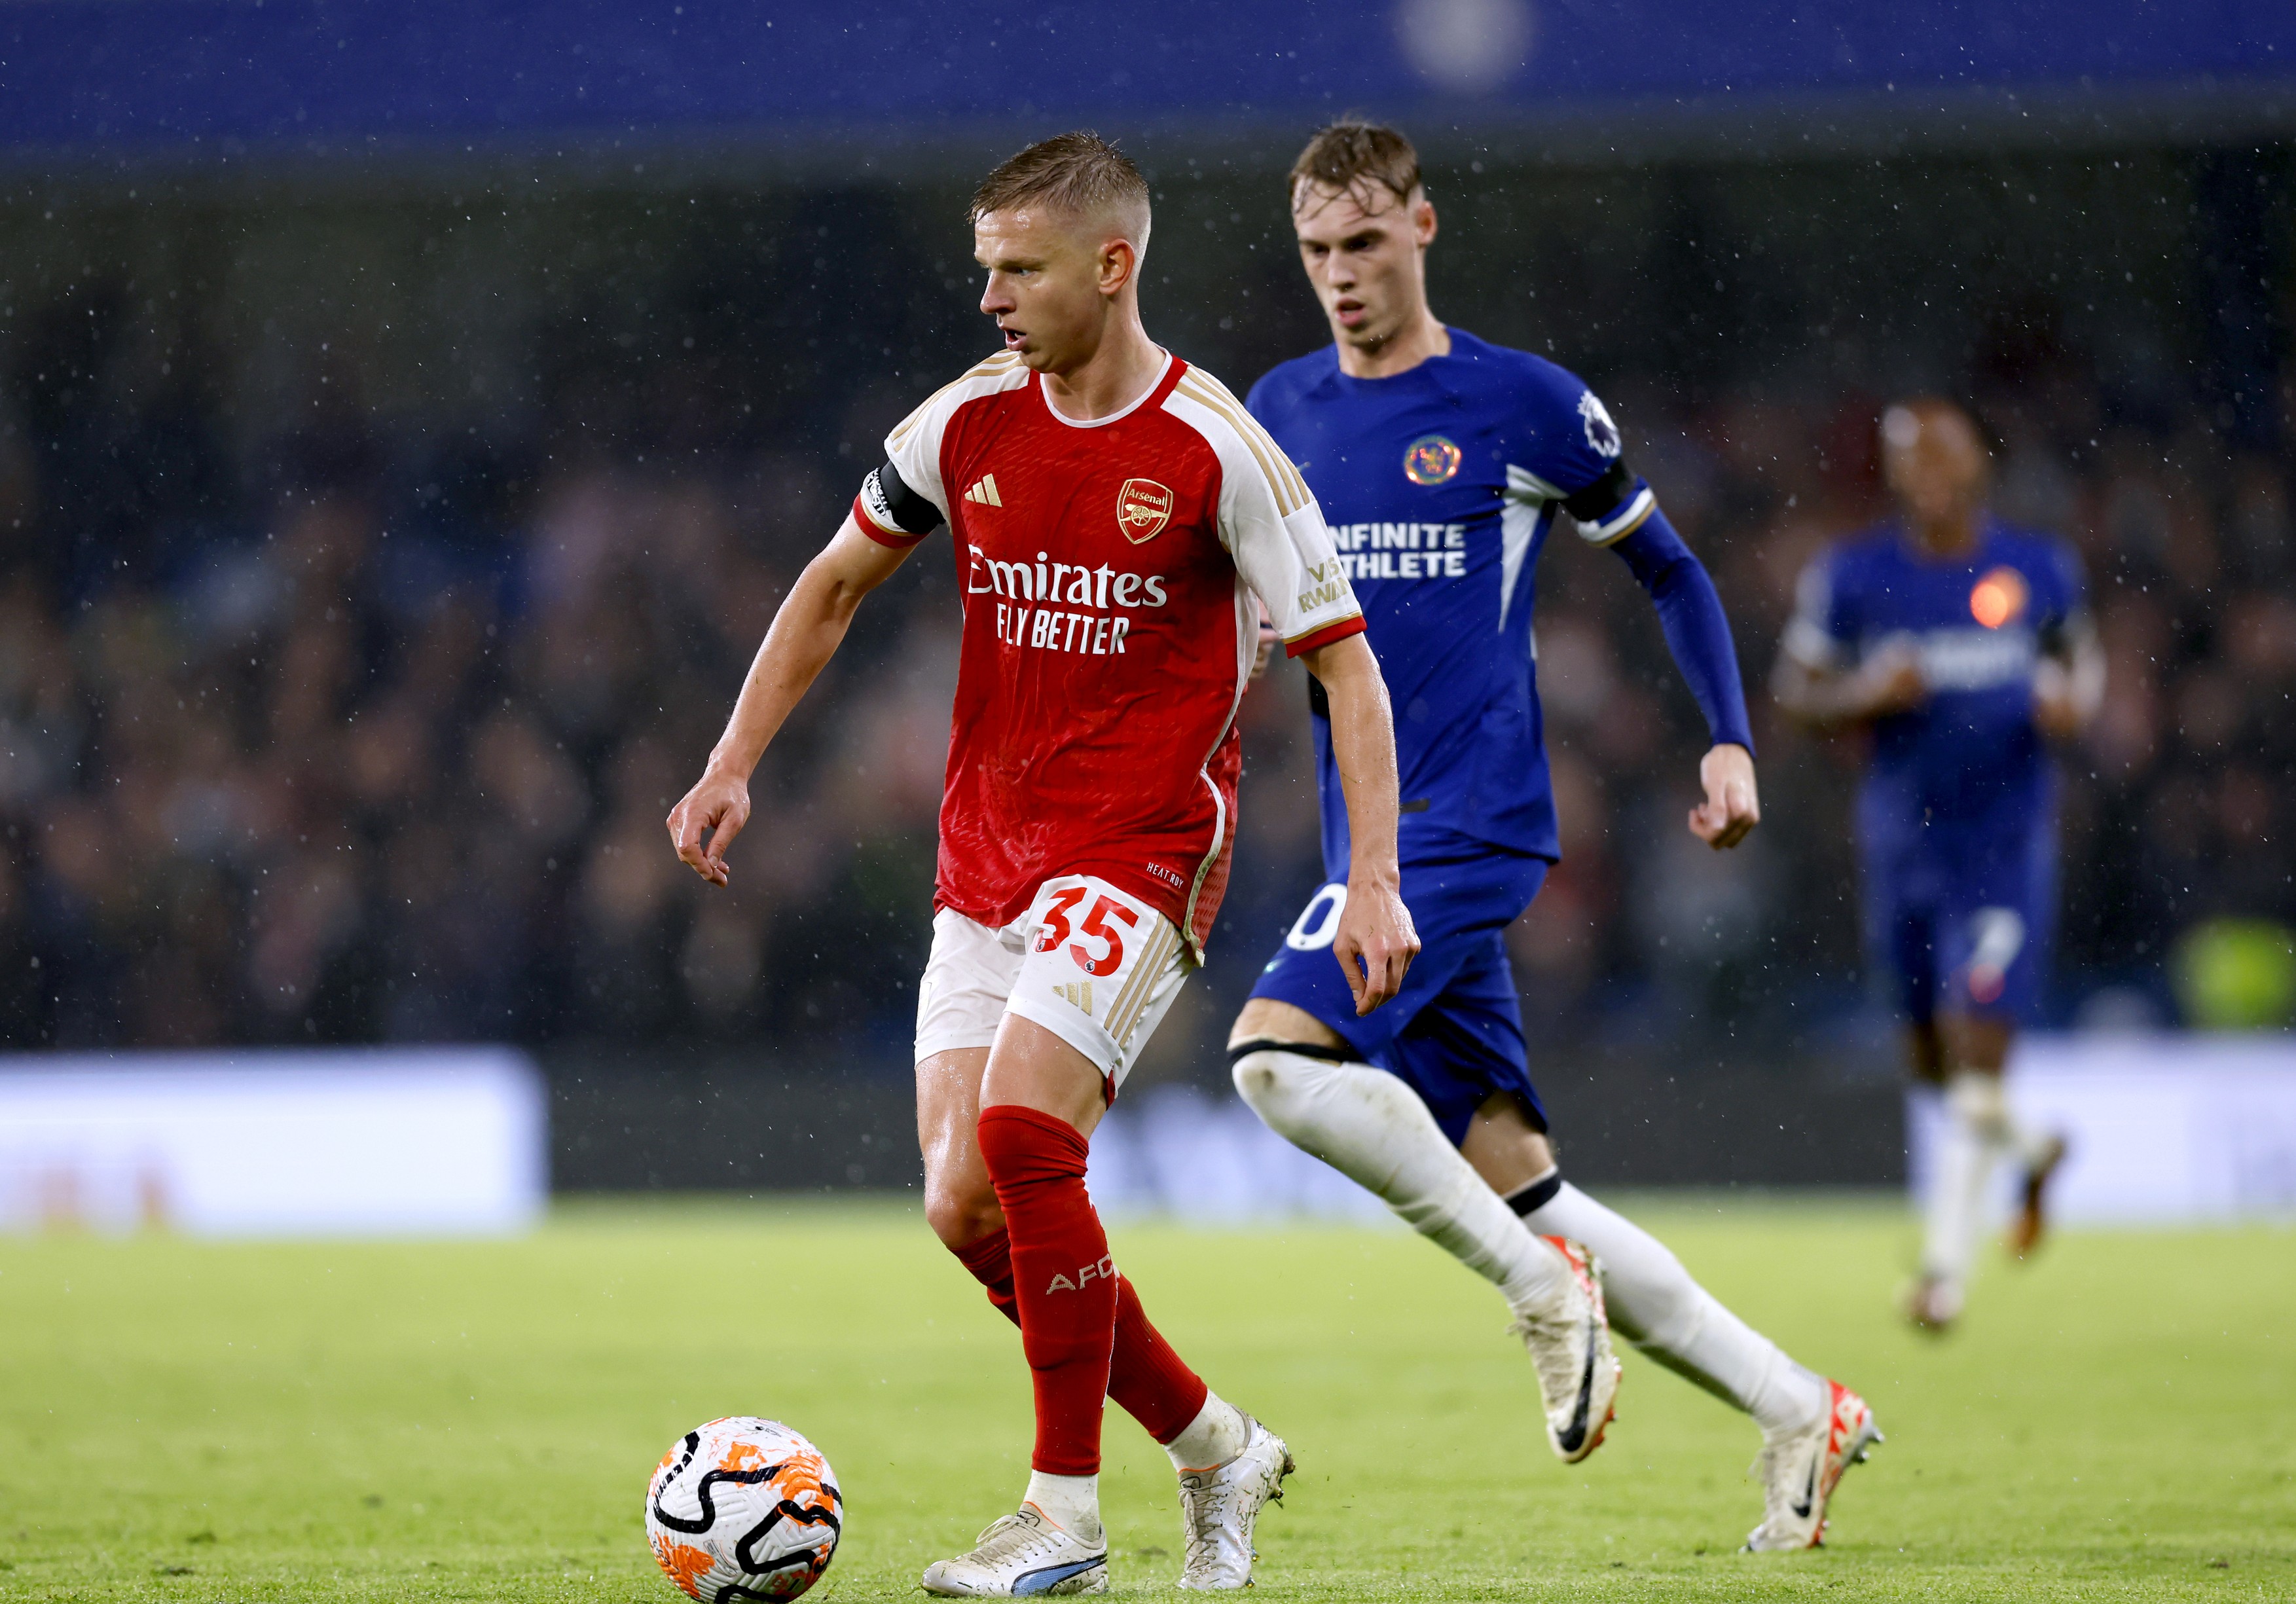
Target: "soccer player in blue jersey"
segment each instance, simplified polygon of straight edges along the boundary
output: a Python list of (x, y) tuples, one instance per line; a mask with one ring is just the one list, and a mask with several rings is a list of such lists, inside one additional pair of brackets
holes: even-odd
[[(1315, 709), (1326, 877), (1261, 975), (1229, 1041), (1238, 1090), (1272, 1128), (1357, 1180), (1507, 1296), (1548, 1239), (1581, 1242), (1595, 1256), (1612, 1326), (1652, 1358), (1751, 1414), (1763, 1431), (1764, 1518), (1748, 1541), (1758, 1551), (1815, 1546), (1840, 1476), (1879, 1436), (1859, 1395), (1797, 1364), (1700, 1287), (1661, 1243), (1562, 1179), (1531, 1077), (1504, 932), (1534, 898), (1560, 851), (1536, 685), (1531, 624), (1537, 557), (1556, 530), (1617, 554), (1647, 591), (1712, 732), (1688, 828), (1715, 848), (1735, 847), (1759, 819), (1751, 739), (1731, 635), (1710, 579), (1630, 468), (1609, 413), (1581, 381), (1542, 357), (1494, 346), (1435, 319), (1425, 299), (1425, 256), (1438, 228), (1410, 143), (1391, 128), (1347, 120), (1318, 132), (1291, 171), (1288, 195), (1303, 262), (1334, 335), (1332, 346), (1275, 369), (1250, 393), (1249, 408), (1300, 467), (1326, 511), (1394, 705), (1402, 800), (1401, 885), (1423, 945), (1398, 994), (1376, 1014), (1359, 1015), (1329, 947), (1344, 898), (1349, 842), (1326, 716)], [(1567, 1461), (1592, 1450), (1609, 1415), (1603, 1377), (1579, 1378), (1579, 1431), (1555, 1428), (1570, 1385), (1525, 1330), (1548, 1408), (1550, 1441)]]
[(1787, 712), (1814, 729), (1869, 731), (1872, 761), (1858, 806), (1868, 945), (1875, 965), (1896, 975), (1915, 1076), (1944, 1086), (1947, 1122), (1928, 1197), (1921, 1275), (1906, 1295), (1906, 1313), (1918, 1326), (1943, 1331), (1959, 1313), (1995, 1160), (2006, 1154), (2022, 1168), (2022, 1203), (2008, 1237), (2016, 1256), (2030, 1255), (2042, 1235), (2045, 1186), (2066, 1152), (2062, 1138), (2018, 1121), (2005, 1101), (2001, 1075), (2018, 1024), (2035, 1009), (2055, 918), (2054, 780), (2048, 741), (2070, 739), (2096, 711), (2103, 692), (2103, 657), (2087, 618), (2079, 561), (2061, 540), (2008, 528), (1985, 512), (1987, 453), (1968, 415), (1948, 402), (1928, 398), (1890, 407), (1882, 422), (1885, 478), (1902, 511), (1896, 520), (1829, 550), (1805, 571), (1772, 685)]

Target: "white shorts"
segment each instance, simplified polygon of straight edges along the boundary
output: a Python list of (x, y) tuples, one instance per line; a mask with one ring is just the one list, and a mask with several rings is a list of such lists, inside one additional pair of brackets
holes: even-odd
[(1027, 912), (1002, 929), (990, 928), (947, 908), (936, 914), (931, 953), (920, 986), (915, 1057), (918, 1062), (944, 1051), (989, 1047), (1007, 1011), (1058, 1035), (1099, 1068), (1111, 1100), (1195, 964), (1186, 942), (1170, 921), (1139, 900), (1094, 876), (1064, 876), (1045, 881)]

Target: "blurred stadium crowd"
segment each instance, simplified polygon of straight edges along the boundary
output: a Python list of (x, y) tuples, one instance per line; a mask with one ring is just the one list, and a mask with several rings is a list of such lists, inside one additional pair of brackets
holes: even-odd
[[(861, 613), (855, 636), (760, 771), (730, 894), (711, 893), (673, 859), (660, 819), (700, 765), (778, 596), (842, 513), (874, 435), (980, 345), (972, 325), (931, 307), (898, 312), (905, 378), (873, 388), (828, 372), (857, 340), (729, 379), (704, 327), (640, 361), (564, 319), (531, 331), (539, 369), (526, 405), (471, 423), (468, 406), (372, 404), (358, 361), (328, 348), (302, 353), (291, 421), (254, 434), (222, 423), (222, 367), (123, 275), (12, 291), (0, 402), (0, 1038), (12, 1046), (487, 1039), (756, 1042), (901, 1068), (923, 943), (957, 614), (946, 548), (932, 545)], [(1558, 541), (1543, 565), (1538, 642), (1566, 859), (1513, 938), (1535, 1035), (1549, 1043), (1726, 1027), (1749, 1046), (1819, 1043), (1874, 1014), (1861, 993), (1848, 802), (1854, 754), (1791, 734), (1760, 691), (1800, 566), (1822, 543), (1881, 513), (1873, 424), (1888, 393), (1854, 372), (1690, 390), (1660, 364), (1588, 359), (1645, 472), (1723, 586), (1758, 715), (1767, 825), (1741, 854), (1711, 855), (1684, 832), (1700, 732), (1639, 593), (1610, 559)], [(2211, 918), (2296, 919), (2288, 774), (2296, 765), (2296, 599), (2288, 420), (2234, 442), (2197, 382), (2120, 387), (2093, 350), (2030, 319), (2002, 329), (1951, 373), (1996, 436), (1999, 511), (2070, 536), (2085, 555), (2112, 672), (2106, 714), (2068, 765), (2065, 914), (2054, 1008), (2062, 1020), (2128, 1024), (2175, 1017), (2174, 943)], [(1318, 880), (1303, 684), (1288, 667), (1249, 697), (1242, 848), (1212, 967), (1150, 1074), (1218, 1076), (1216, 1040), (1253, 969)], [(1200, 355), (1238, 388), (1316, 333), (1300, 309)], [(837, 397), (838, 429), (796, 427), (814, 386)], [(1521, 335), (1439, 299), (1438, 308), (1496, 338)]]

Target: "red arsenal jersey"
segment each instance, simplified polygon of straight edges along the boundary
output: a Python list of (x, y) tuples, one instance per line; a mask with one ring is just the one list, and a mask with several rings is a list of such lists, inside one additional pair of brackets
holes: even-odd
[[(995, 927), (1019, 917), (1044, 880), (1061, 874), (1096, 874), (1153, 905), (1189, 936), (1199, 960), (1224, 890), (1234, 833), (1240, 752), (1234, 720), (1257, 646), (1256, 593), (1294, 655), (1361, 631), (1364, 622), (1318, 509), (1296, 468), (1218, 381), (1174, 357), (1139, 401), (1111, 417), (1079, 422), (1058, 413), (1018, 355), (997, 354), (932, 397), (888, 438), (888, 455), (904, 482), (941, 511), (951, 531), (965, 613), (941, 822), (935, 903)], [(890, 546), (916, 542), (862, 498), (854, 510), (861, 528)]]

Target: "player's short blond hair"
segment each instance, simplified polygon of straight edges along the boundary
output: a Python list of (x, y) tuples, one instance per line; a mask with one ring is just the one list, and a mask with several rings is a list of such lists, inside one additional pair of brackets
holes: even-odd
[(1091, 131), (1064, 133), (1032, 144), (1004, 160), (983, 179), (972, 195), (969, 219), (977, 224), (984, 215), (1036, 202), (1084, 219), (1106, 218), (1121, 225), (1136, 250), (1144, 250), (1150, 226), (1150, 187), (1138, 168), (1125, 153)]
[(1287, 199), (1296, 204), (1303, 183), (1343, 193), (1362, 183), (1390, 191), (1401, 201), (1407, 201), (1423, 184), (1419, 158), (1409, 138), (1393, 127), (1351, 116), (1339, 119), (1316, 132), (1292, 167), (1287, 176)]

